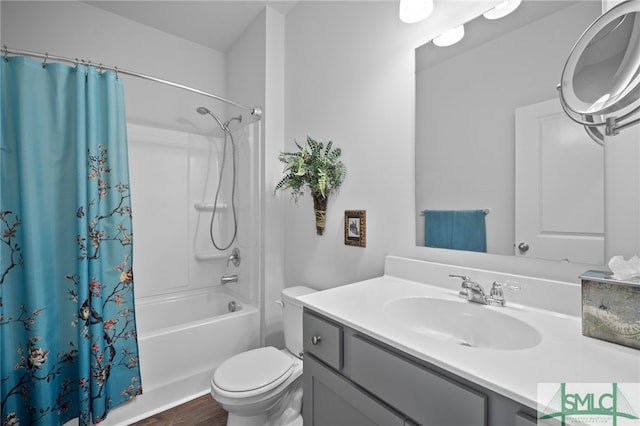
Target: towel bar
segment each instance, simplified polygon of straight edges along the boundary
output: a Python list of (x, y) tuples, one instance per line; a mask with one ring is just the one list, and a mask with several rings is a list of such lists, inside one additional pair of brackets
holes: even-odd
[[(485, 216), (489, 214), (490, 213), (490, 209), (483, 209), (484, 214)], [(424, 211), (420, 211), (420, 216), (424, 216), (426, 210), (422, 210)]]

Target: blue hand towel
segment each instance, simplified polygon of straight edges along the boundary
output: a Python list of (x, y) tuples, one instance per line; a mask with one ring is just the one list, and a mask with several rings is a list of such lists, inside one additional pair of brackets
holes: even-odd
[(486, 252), (486, 233), (485, 214), (483, 210), (425, 210), (425, 245), (429, 247), (445, 248), (481, 252)]
[(427, 247), (446, 248), (452, 248), (453, 215), (453, 211), (441, 210), (425, 210), (425, 244)]

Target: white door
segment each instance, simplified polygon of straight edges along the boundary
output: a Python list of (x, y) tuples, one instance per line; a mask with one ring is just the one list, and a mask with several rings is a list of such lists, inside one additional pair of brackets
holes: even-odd
[(571, 121), (562, 110), (558, 98), (516, 109), (516, 184), (515, 255), (536, 258), (592, 264), (604, 264), (604, 171), (603, 148), (592, 141), (581, 126)]

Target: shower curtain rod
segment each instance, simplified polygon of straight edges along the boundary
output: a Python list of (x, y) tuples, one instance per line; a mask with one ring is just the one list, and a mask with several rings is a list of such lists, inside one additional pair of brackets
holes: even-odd
[(122, 69), (115, 66), (106, 66), (101, 63), (97, 64), (88, 61), (63, 57), (46, 53), (33, 52), (9, 48), (5, 45), (2, 50), (5, 61), (9, 55), (17, 55), (33, 57), (43, 59), (43, 66), (45, 66), (48, 60), (71, 63), (77, 65), (79, 64), (97, 67), (100, 71), (104, 70), (115, 71), (116, 77), (120, 74), (128, 75), (167, 85), (195, 93), (221, 101), (242, 109), (249, 111), (255, 119), (260, 119), (262, 115), (262, 107), (255, 107), (251, 108), (235, 102), (223, 97), (206, 92), (187, 86), (133, 71)]

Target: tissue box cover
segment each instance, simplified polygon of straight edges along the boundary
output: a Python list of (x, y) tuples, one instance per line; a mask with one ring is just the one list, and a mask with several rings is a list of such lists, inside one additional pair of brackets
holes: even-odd
[(619, 280), (612, 278), (612, 274), (608, 272), (591, 270), (580, 276), (582, 283), (582, 331), (583, 335), (615, 343), (640, 350), (640, 279)]

